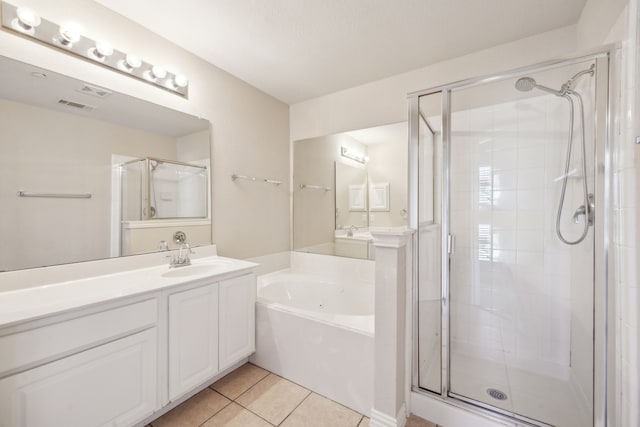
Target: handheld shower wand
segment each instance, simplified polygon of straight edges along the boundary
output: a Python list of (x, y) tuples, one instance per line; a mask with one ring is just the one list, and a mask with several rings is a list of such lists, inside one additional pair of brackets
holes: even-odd
[[(587, 167), (586, 156), (585, 126), (584, 121), (584, 107), (582, 99), (579, 93), (573, 90), (577, 80), (583, 75), (588, 74), (593, 75), (595, 71), (595, 64), (592, 64), (589, 69), (578, 72), (566, 82), (562, 85), (560, 90), (556, 90), (539, 84), (531, 77), (523, 77), (517, 80), (515, 84), (515, 88), (520, 91), (530, 91), (535, 88), (555, 95), (564, 98), (569, 102), (570, 108), (570, 118), (569, 131), (567, 145), (567, 152), (560, 199), (558, 206), (556, 218), (556, 233), (559, 239), (564, 243), (570, 245), (575, 245), (583, 241), (587, 237), (589, 225), (593, 225), (593, 218), (595, 209), (594, 204), (594, 198), (593, 194), (588, 192), (586, 171)], [(560, 228), (561, 215), (563, 210), (572, 152), (572, 147), (574, 132), (574, 98), (577, 100), (579, 109), (581, 138), (582, 164), (582, 173), (581, 173), (583, 192), (583, 204), (576, 211), (573, 216), (573, 221), (577, 224), (581, 215), (585, 217), (583, 232), (576, 240), (569, 240), (564, 237)]]

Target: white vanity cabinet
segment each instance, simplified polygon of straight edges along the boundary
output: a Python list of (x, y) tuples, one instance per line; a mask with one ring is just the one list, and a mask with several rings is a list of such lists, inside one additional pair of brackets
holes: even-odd
[(256, 277), (253, 273), (212, 283), (178, 288), (169, 294), (169, 334), (168, 338), (169, 352), (169, 398), (172, 402), (214, 376), (219, 372), (235, 364), (255, 351), (255, 321)]
[(14, 292), (0, 293), (0, 362), (0, 427), (119, 427), (142, 426), (216, 380), (255, 351), (255, 322), (256, 276), (251, 271), (257, 264), (217, 257), (180, 270), (169, 270), (166, 265)]
[(219, 285), (220, 298), (219, 313), (220, 332), (219, 341), (220, 345), (219, 352), (219, 358), (220, 370), (226, 369), (243, 358), (248, 356), (255, 351), (255, 313), (256, 291), (256, 276), (252, 274), (222, 281)]
[(186, 290), (182, 290), (169, 295), (169, 399), (174, 400), (213, 376), (219, 371), (218, 366), (218, 284), (214, 283)]
[(116, 304), (78, 312), (0, 330), (0, 427), (92, 426), (130, 426), (157, 411), (157, 343), (158, 299), (152, 298), (141, 301)]

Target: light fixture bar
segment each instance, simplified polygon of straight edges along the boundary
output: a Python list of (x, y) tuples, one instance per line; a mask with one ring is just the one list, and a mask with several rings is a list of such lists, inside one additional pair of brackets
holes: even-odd
[(184, 97), (188, 97), (188, 80), (186, 76), (172, 73), (159, 66), (144, 61), (134, 54), (123, 52), (113, 48), (105, 41), (99, 41), (93, 40), (81, 34), (76, 28), (64, 27), (40, 17), (32, 10), (17, 7), (2, 1), (2, 26), (7, 29), (31, 39), (35, 39), (49, 46), (87, 59), (91, 62), (125, 74)]
[(352, 152), (347, 147), (343, 146), (341, 148), (341, 154), (342, 156), (362, 164), (366, 164), (366, 157)]

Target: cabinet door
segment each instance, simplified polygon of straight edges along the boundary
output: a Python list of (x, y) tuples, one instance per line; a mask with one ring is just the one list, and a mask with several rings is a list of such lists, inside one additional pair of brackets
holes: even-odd
[(256, 276), (251, 274), (237, 278), (226, 280), (220, 282), (220, 369), (222, 370), (232, 365), (255, 351), (255, 313), (256, 291)]
[(143, 420), (156, 409), (157, 347), (157, 328), (153, 328), (76, 354), (0, 380), (0, 427), (54, 427), (65, 426), (69, 427), (114, 426), (129, 426)]
[(174, 400), (216, 374), (218, 370), (218, 284), (210, 284), (204, 286), (176, 293), (169, 295), (169, 399)]

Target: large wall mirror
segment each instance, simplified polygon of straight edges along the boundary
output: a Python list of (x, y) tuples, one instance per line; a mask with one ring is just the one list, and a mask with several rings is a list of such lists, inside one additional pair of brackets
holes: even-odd
[(0, 272), (107, 258), (175, 248), (181, 240), (194, 246), (211, 244), (210, 167), (210, 122), (198, 118), (8, 58), (0, 57), (0, 209)]
[(407, 225), (407, 122), (393, 124), (321, 137), (294, 141), (293, 248), (297, 251), (367, 259), (374, 259), (373, 241), (370, 232), (370, 227), (399, 227)]

